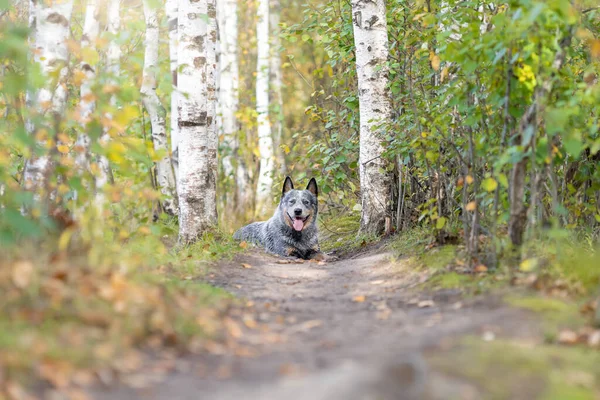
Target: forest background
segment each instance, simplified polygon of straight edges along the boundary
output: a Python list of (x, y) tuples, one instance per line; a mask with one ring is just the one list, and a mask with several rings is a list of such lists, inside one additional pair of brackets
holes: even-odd
[[(221, 15), (237, 15), (236, 45), (239, 86), (234, 132), (220, 132), (216, 200), (219, 228), (205, 231), (196, 246), (174, 248), (178, 227), (173, 181), (161, 166), (178, 161), (171, 142), (173, 75), (168, 4), (149, 1), (75, 2), (64, 33), (69, 54), (52, 74), (43, 69), (44, 58), (32, 51), (30, 3), (0, 1), (0, 221), (1, 281), (7, 347), (11, 347), (23, 328), (52, 320), (36, 338), (44, 343), (37, 357), (52, 355), (61, 320), (101, 327), (114, 336), (90, 335), (93, 349), (109, 342), (111, 354), (131, 344), (131, 335), (119, 335), (134, 315), (143, 316), (132, 330), (147, 341), (157, 336), (165, 346), (173, 336), (194, 336), (199, 326), (190, 327), (188, 318), (206, 298), (207, 288), (181, 284), (204, 261), (241, 248), (229, 236), (246, 221), (270, 215), (278, 198), (280, 186), (286, 174), (302, 183), (317, 177), (323, 214), (322, 230), (351, 232), (352, 242), (360, 244), (386, 235), (418, 229), (430, 245), (461, 244), (459, 258), (467, 273), (494, 271), (507, 265), (527, 272), (564, 258), (574, 260), (572, 267), (559, 272), (576, 282), (587, 296), (599, 287), (595, 248), (600, 230), (599, 108), (600, 100), (600, 12), (596, 0), (442, 1), (386, 1), (388, 60), (375, 68), (386, 73), (391, 114), (376, 122), (384, 147), (378, 168), (387, 196), (384, 218), (356, 236), (364, 206), (359, 174), (360, 114), (353, 21), (355, 1), (270, 1), (268, 35), (261, 35), (259, 14), (264, 1), (221, 2)], [(63, 112), (48, 115), (32, 104), (30, 93), (43, 91), (49, 82), (58, 87), (65, 100)], [(268, 119), (271, 155), (261, 149), (261, 114), (265, 114), (259, 52), (268, 45)], [(27, 168), (44, 158), (52, 161), (41, 192), (28, 188)], [(98, 27), (94, 40), (84, 34), (89, 4), (95, 4)], [(33, 362), (5, 355), (0, 360), (14, 370), (31, 368)], [(164, 133), (159, 137), (155, 124), (156, 108), (164, 110)], [(149, 43), (158, 44), (156, 61), (147, 68)], [(261, 187), (261, 167), (271, 163), (273, 174)], [(144, 41), (154, 20), (157, 41)], [(128, 311), (112, 321), (114, 303)], [(550, 241), (552, 250), (540, 257), (540, 248)], [(111, 358), (105, 354), (94, 362), (105, 363)], [(217, 99), (225, 85), (217, 80)], [(160, 303), (159, 317), (150, 309)], [(87, 356), (74, 355), (77, 363)]]

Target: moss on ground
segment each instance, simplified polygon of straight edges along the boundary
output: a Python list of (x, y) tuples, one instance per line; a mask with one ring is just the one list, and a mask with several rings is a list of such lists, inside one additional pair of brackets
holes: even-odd
[(600, 353), (581, 347), (569, 347), (504, 340), (496, 340), (488, 342), (476, 337), (462, 338), (459, 344), (448, 351), (431, 353), (428, 357), (429, 363), (444, 374), (464, 379), (474, 384), (483, 394), (483, 399), (526, 399), (561, 400), (596, 399), (600, 393)]

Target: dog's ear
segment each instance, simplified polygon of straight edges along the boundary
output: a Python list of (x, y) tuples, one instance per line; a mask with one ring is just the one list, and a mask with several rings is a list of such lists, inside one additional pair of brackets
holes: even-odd
[(315, 178), (311, 178), (311, 179), (308, 184), (306, 190), (307, 190), (317, 197), (318, 197), (318, 187)]
[(285, 179), (283, 186), (282, 195), (284, 195), (291, 190), (295, 189), (294, 188), (293, 182), (289, 176), (288, 175)]

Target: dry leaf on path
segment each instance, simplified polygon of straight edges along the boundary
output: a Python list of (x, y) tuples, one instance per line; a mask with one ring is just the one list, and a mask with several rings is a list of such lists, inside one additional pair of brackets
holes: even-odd
[(418, 302), (417, 305), (420, 308), (432, 307), (436, 305), (435, 304), (433, 300), (425, 300)]
[(352, 300), (354, 302), (361, 303), (365, 301), (366, 300), (366, 296), (364, 295), (357, 295), (359, 296), (354, 296)]
[(564, 330), (559, 333), (558, 338), (558, 342), (562, 344), (574, 344), (578, 342), (579, 335), (575, 332), (571, 330)]
[(12, 275), (12, 280), (14, 284), (17, 288), (22, 289), (26, 288), (30, 284), (34, 271), (34, 267), (32, 263), (28, 261), (20, 261), (15, 263), (13, 268)]
[(249, 269), (253, 267), (249, 264), (245, 263), (241, 263), (241, 266), (244, 268)]

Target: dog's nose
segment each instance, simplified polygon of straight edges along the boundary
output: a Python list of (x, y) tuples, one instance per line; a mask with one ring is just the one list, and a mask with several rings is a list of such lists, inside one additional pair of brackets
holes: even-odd
[(302, 209), (298, 208), (297, 207), (294, 211), (295, 215), (299, 215), (298, 216), (302, 214)]

